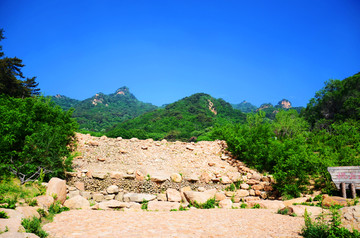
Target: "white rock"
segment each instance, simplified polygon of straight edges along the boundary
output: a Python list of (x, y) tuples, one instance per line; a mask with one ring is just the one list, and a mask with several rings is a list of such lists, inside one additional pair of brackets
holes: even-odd
[(108, 187), (107, 188), (106, 190), (108, 194), (115, 194), (119, 192), (119, 187), (116, 185), (112, 185)]
[(144, 201), (144, 200), (148, 201), (152, 201), (152, 200), (156, 199), (156, 196), (151, 194), (137, 193), (128, 193), (124, 195), (124, 201), (127, 202), (137, 202), (139, 203)]

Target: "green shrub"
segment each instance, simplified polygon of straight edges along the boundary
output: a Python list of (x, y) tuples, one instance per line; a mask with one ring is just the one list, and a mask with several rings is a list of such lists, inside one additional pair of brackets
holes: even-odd
[(26, 202), (29, 206), (37, 206), (38, 204), (37, 205), (37, 200), (35, 199), (27, 199)]
[(77, 124), (73, 118), (71, 118), (72, 110), (65, 112), (59, 107), (55, 105), (48, 99), (43, 97), (17, 98), (12, 98), (4, 95), (0, 95), (0, 135), (0, 159), (2, 162), (0, 166), (0, 175), (4, 176), (10, 172), (20, 179), (21, 184), (34, 180), (42, 173), (47, 174), (48, 178), (52, 176), (63, 177), (65, 170), (70, 169), (72, 161), (68, 158), (75, 145), (74, 134)]
[(67, 207), (61, 205), (60, 201), (57, 201), (50, 206), (48, 211), (50, 212), (48, 213), (54, 214), (58, 214), (64, 211), (68, 211), (71, 210)]
[(212, 199), (208, 199), (205, 203), (198, 203), (197, 201), (191, 202), (189, 202), (189, 206), (192, 206), (199, 209), (210, 209), (215, 208), (217, 207), (219, 202), (216, 201), (215, 198), (210, 198)]
[(252, 208), (253, 209), (260, 209), (261, 208), (260, 204), (255, 203)]
[(21, 223), (21, 224), (25, 229), (27, 233), (33, 233), (40, 237), (40, 238), (47, 237), (48, 235), (43, 229), (42, 231), (41, 223), (40, 219), (34, 217), (30, 219), (23, 219)]
[(148, 209), (148, 203), (149, 201), (144, 199), (142, 202), (141, 209), (146, 210)]
[(9, 217), (6, 212), (2, 211), (0, 211), (0, 218), (6, 219), (10, 218)]
[(317, 221), (312, 221), (306, 209), (304, 215), (305, 225), (302, 230), (301, 235), (307, 238), (329, 237), (338, 238), (336, 237), (351, 238), (360, 238), (360, 232), (356, 230), (350, 231), (345, 228), (340, 227), (341, 223), (341, 217), (338, 210), (334, 209), (331, 209), (330, 220), (325, 218), (326, 214), (322, 214)]
[(245, 203), (242, 203), (240, 206), (240, 208), (244, 209), (248, 207), (249, 206)]
[(225, 187), (225, 190), (228, 191), (236, 191), (236, 187), (234, 183), (230, 184), (229, 186)]

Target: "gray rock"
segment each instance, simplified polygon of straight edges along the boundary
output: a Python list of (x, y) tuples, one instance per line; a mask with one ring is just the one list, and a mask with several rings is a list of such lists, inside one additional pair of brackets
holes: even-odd
[(222, 208), (230, 209), (232, 208), (232, 204), (233, 204), (231, 200), (232, 199), (223, 199), (225, 200), (221, 200), (219, 203), (219, 207)]
[(152, 201), (152, 200), (156, 199), (156, 196), (151, 194), (135, 193), (128, 193), (124, 195), (124, 201), (127, 202), (137, 202), (139, 203), (144, 201), (144, 200), (148, 201)]
[(108, 175), (108, 173), (106, 172), (98, 171), (94, 171), (96, 172), (92, 172), (92, 177), (94, 178), (101, 179), (105, 179)]

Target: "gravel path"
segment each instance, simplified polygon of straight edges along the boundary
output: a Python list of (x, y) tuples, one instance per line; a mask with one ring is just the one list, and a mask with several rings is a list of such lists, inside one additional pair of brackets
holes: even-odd
[(109, 211), (83, 210), (74, 210), (62, 213), (56, 216), (53, 222), (45, 225), (44, 228), (53, 238), (76, 238), (85, 237), (89, 238), (108, 237), (299, 237), (299, 233), (304, 222), (302, 217), (293, 217), (276, 214), (272, 210), (260, 209), (253, 210), (251, 209), (212, 209), (210, 210), (197, 210), (166, 212), (151, 212), (141, 211), (137, 212)]

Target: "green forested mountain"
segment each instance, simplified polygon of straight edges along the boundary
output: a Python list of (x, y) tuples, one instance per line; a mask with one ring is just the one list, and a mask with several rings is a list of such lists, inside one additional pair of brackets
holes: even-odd
[(79, 100), (73, 99), (66, 96), (57, 94), (58, 95), (54, 96), (51, 98), (53, 102), (58, 105), (64, 110), (69, 110), (71, 108), (75, 108), (75, 106), (81, 101)]
[(154, 111), (150, 112), (128, 121), (121, 123), (107, 132), (108, 137), (116, 137), (120, 136), (124, 138), (129, 138), (136, 137), (140, 139), (144, 139), (151, 138), (155, 139), (182, 140), (188, 140), (191, 138), (199, 140), (209, 139), (209, 132), (215, 124), (223, 124), (229, 122), (245, 122), (245, 114), (238, 110), (232, 108), (230, 104), (221, 99), (216, 99), (207, 94), (199, 93), (188, 97), (186, 97), (174, 103), (168, 105), (164, 108), (160, 108)]
[(232, 106), (233, 108), (241, 111), (245, 113), (247, 113), (254, 112), (257, 108), (256, 106), (244, 100), (244, 101), (238, 104), (232, 104)]
[(134, 118), (146, 112), (156, 109), (157, 107), (149, 103), (144, 103), (136, 99), (136, 97), (131, 93), (127, 87), (118, 88), (115, 93), (107, 95), (102, 93), (99, 93), (90, 98), (80, 101), (63, 96), (55, 96), (51, 99), (65, 110), (67, 110), (72, 107), (75, 109), (73, 115), (77, 120), (80, 126), (80, 129), (98, 132), (105, 131), (106, 128), (110, 128), (118, 123)]

